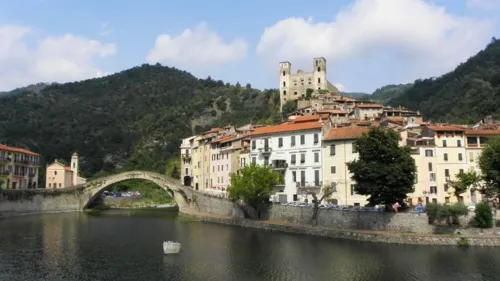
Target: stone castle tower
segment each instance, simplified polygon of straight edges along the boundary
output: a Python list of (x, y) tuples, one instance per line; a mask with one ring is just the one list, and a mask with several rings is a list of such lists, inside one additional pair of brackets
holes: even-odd
[(287, 61), (278, 63), (280, 64), (280, 100), (281, 108), (288, 100), (296, 100), (300, 98), (305, 98), (306, 96), (307, 89), (313, 89), (316, 93), (321, 90), (326, 90), (338, 96), (338, 89), (327, 80), (327, 72), (326, 59), (323, 57), (313, 58), (313, 72), (303, 72), (302, 70), (298, 70), (296, 74), (291, 74), (291, 63)]
[(71, 159), (71, 170), (73, 171), (72, 180), (73, 186), (77, 185), (78, 183), (78, 177), (79, 165), (78, 154), (75, 152), (74, 152)]

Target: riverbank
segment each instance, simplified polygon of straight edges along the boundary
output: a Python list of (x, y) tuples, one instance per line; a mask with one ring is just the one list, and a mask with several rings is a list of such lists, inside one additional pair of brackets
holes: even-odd
[(500, 236), (481, 235), (479, 236), (445, 234), (441, 235), (435, 234), (424, 234), (378, 231), (340, 229), (336, 229), (331, 227), (316, 226), (278, 221), (267, 220), (261, 221), (242, 219), (225, 216), (201, 213), (195, 211), (189, 208), (183, 208), (179, 210), (179, 216), (194, 220), (205, 222), (261, 229), (269, 231), (273, 231), (325, 237), (369, 242), (382, 243), (422, 245), (459, 246), (485, 246), (500, 247)]

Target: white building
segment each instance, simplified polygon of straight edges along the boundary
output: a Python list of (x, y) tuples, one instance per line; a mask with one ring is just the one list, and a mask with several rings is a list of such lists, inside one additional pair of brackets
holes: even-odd
[(196, 136), (193, 136), (183, 139), (180, 147), (181, 151), (181, 180), (185, 186), (192, 186), (194, 181), (193, 166), (193, 162), (192, 158), (193, 154), (194, 142)]
[(306, 190), (313, 190), (319, 195), (322, 185), (322, 164), (321, 149), (323, 120), (317, 115), (316, 121), (307, 121), (302, 123), (300, 119), (277, 125), (258, 128), (253, 131), (250, 136), (251, 140), (250, 155), (251, 162), (260, 165), (270, 165), (276, 170), (284, 175), (284, 184), (277, 187), (274, 201), (285, 202), (302, 200), (307, 198)]
[(332, 128), (325, 136), (322, 143), (323, 163), (323, 180), (325, 185), (336, 185), (335, 192), (326, 200), (334, 204), (363, 206), (368, 203), (367, 196), (359, 195), (354, 191), (355, 183), (351, 178), (351, 174), (346, 164), (349, 162), (357, 159), (359, 155), (355, 149), (354, 144), (355, 140), (360, 137), (363, 133), (368, 133), (369, 127), (343, 127), (339, 128)]

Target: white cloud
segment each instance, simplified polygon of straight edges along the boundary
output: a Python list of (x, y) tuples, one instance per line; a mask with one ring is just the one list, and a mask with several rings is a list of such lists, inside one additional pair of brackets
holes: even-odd
[(44, 82), (67, 82), (96, 77), (102, 70), (95, 66), (95, 59), (108, 57), (116, 53), (116, 46), (112, 44), (106, 44), (93, 40), (69, 34), (57, 37), (50, 36), (41, 38), (27, 27), (11, 25), (0, 26), (0, 90), (8, 90), (33, 83)]
[(257, 48), (257, 54), (271, 63), (275, 69), (278, 61), (288, 60), (299, 65), (309, 63), (313, 57), (323, 56), (327, 58), (329, 66), (355, 59), (379, 58), (391, 60), (411, 76), (405, 79), (412, 79), (443, 74), (484, 47), (491, 37), (492, 25), (489, 21), (457, 16), (449, 13), (444, 8), (423, 0), (357, 0), (354, 4), (341, 10), (331, 22), (316, 22), (311, 18), (287, 18), (265, 29)]
[(167, 34), (161, 34), (156, 39), (154, 48), (147, 54), (147, 61), (151, 63), (159, 62), (170, 65), (190, 71), (219, 66), (225, 64), (237, 62), (245, 58), (247, 51), (247, 43), (242, 39), (237, 38), (229, 42), (224, 42), (222, 38), (214, 31), (210, 29), (206, 23), (203, 22), (193, 29), (185, 29), (180, 35), (174, 36)]
[(345, 86), (343, 84), (339, 83), (335, 83), (334, 86), (341, 92), (346, 92), (347, 90)]

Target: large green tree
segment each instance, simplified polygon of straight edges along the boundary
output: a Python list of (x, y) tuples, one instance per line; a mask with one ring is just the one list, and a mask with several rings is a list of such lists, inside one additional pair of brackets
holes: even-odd
[[(235, 202), (242, 203), (252, 208), (254, 212), (258, 209), (260, 204), (269, 203), (270, 196), (273, 194), (274, 187), (283, 180), (282, 176), (267, 166), (251, 165), (240, 169), (240, 173), (232, 173), (230, 176), (230, 186), (228, 189), (228, 195), (231, 200)], [(253, 215), (255, 218), (255, 213)]]
[(354, 148), (359, 152), (359, 158), (346, 164), (352, 174), (352, 179), (357, 183), (354, 188), (358, 194), (369, 196), (368, 200), (371, 205), (383, 204), (388, 205), (401, 201), (407, 198), (407, 194), (414, 192), (414, 185), (416, 177), (416, 167), (414, 159), (411, 156), (409, 147), (400, 147), (398, 144), (400, 135), (391, 129), (371, 128), (369, 132), (358, 138), (354, 144)]
[(482, 151), (479, 158), (479, 166), (481, 170), (481, 174), (484, 185), (484, 189), (483, 192), (488, 196), (500, 196), (500, 136), (496, 136), (488, 140), (487, 145)]
[(295, 100), (289, 100), (283, 105), (282, 110), (282, 115), (284, 118), (289, 114), (293, 112), (297, 111), (297, 101)]
[(454, 194), (457, 199), (458, 200), (461, 194), (465, 192), (470, 188), (475, 190), (482, 191), (481, 186), (480, 188), (481, 177), (476, 171), (472, 170), (471, 171), (465, 172), (460, 172), (460, 173), (456, 175), (456, 180), (450, 181), (447, 182), (454, 188)]

